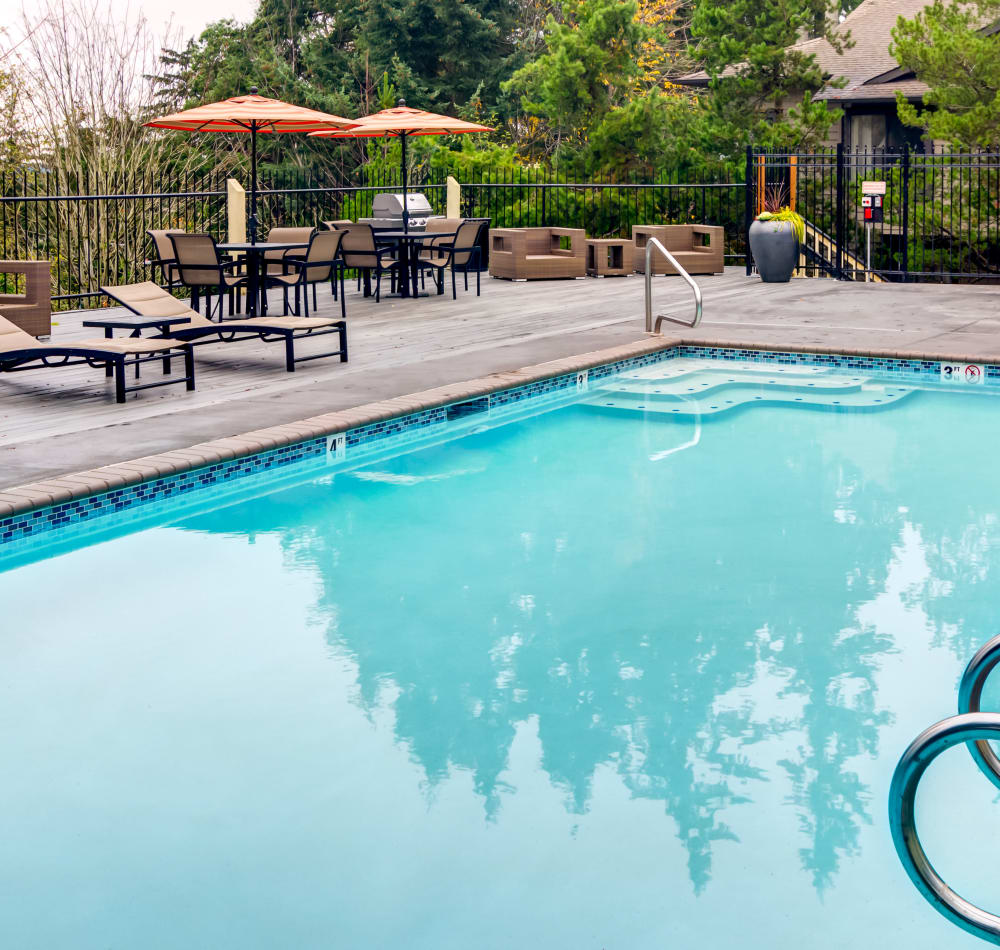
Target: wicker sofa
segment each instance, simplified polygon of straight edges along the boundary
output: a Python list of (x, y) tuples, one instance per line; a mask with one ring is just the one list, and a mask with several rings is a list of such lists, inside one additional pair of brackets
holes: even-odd
[[(724, 272), (724, 232), (721, 226), (684, 225), (636, 226), (632, 227), (634, 250), (634, 265), (636, 273), (645, 273), (645, 256), (648, 239), (653, 237), (659, 240), (689, 274), (715, 274)], [(676, 274), (677, 270), (663, 255), (654, 251), (652, 261), (652, 274)]]
[(515, 280), (582, 278), (586, 273), (586, 237), (583, 229), (541, 227), (537, 228), (495, 228), (489, 230), (489, 274), (494, 277)]

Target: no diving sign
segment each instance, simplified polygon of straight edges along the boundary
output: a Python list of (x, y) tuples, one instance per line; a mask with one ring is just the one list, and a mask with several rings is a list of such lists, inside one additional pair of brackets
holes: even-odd
[(984, 383), (986, 373), (984, 364), (942, 363), (940, 365), (940, 377), (942, 381), (975, 385), (980, 385)]

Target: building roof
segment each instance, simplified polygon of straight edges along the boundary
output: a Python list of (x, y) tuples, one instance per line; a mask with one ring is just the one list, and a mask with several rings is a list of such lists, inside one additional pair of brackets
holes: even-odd
[[(849, 32), (854, 45), (839, 54), (826, 38), (815, 38), (795, 44), (791, 49), (814, 56), (819, 67), (830, 80), (841, 78), (847, 81), (842, 88), (827, 86), (814, 98), (841, 101), (863, 100), (868, 101), (892, 101), (898, 88), (907, 98), (919, 100), (927, 89), (925, 84), (913, 78), (912, 73), (900, 74), (898, 64), (890, 54), (891, 30), (900, 16), (911, 19), (928, 6), (928, 0), (865, 0), (838, 25), (835, 32), (842, 36)], [(710, 78), (704, 70), (680, 78), (675, 81), (683, 85), (707, 86)], [(737, 65), (723, 71), (722, 76), (736, 74)]]

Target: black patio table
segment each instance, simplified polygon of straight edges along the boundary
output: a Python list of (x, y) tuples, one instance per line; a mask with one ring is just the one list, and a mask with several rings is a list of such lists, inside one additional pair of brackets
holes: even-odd
[[(413, 243), (431, 239), (446, 238), (454, 238), (458, 232), (442, 232), (438, 231), (427, 232), (401, 231), (375, 231), (375, 242), (396, 243), (400, 245), (400, 257), (401, 267), (404, 272), (409, 271), (409, 279), (402, 282), (399, 297), (417, 297), (428, 295), (418, 291), (418, 280), (417, 255), (411, 253), (411, 247)], [(409, 286), (412, 280), (412, 294)]]
[(219, 250), (229, 253), (245, 253), (248, 260), (248, 274), (250, 281), (247, 297), (247, 316), (256, 316), (264, 311), (263, 293), (266, 288), (261, 280), (261, 263), (264, 259), (264, 254), (269, 251), (284, 251), (307, 248), (309, 243), (295, 242), (236, 242), (217, 244)]

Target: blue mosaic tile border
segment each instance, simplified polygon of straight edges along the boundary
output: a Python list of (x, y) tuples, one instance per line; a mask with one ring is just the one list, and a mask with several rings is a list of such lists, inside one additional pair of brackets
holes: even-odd
[[(795, 365), (816, 365), (875, 374), (939, 377), (941, 361), (704, 346), (681, 345), (593, 367), (584, 372), (563, 374), (455, 404), (420, 411), (347, 430), (342, 441), (329, 437), (312, 439), (279, 448), (0, 519), (0, 550), (18, 549), (38, 537), (69, 526), (92, 522), (126, 511), (149, 513), (169, 509), (168, 500), (232, 483), (309, 460), (332, 461), (351, 460), (439, 436), (453, 423), (476, 419), (475, 414), (485, 409), (491, 418), (511, 414), (528, 400), (542, 406), (572, 397), (593, 382), (604, 380), (616, 374), (680, 357)], [(1000, 386), (1000, 365), (986, 365), (984, 385)], [(464, 402), (469, 402), (469, 414), (462, 412)]]
[[(448, 425), (448, 406), (441, 406), (357, 427), (344, 433), (340, 457), (336, 439), (326, 437), (309, 440), (216, 464), (0, 519), (0, 550), (14, 551), (40, 537), (70, 526), (95, 523), (106, 517), (128, 512), (152, 513), (167, 509), (169, 499), (218, 488), (221, 484), (237, 482), (265, 472), (273, 472), (310, 459), (336, 461), (354, 459), (422, 440), (441, 433)], [(544, 401), (545, 397), (561, 398), (578, 391), (578, 373), (572, 373), (541, 380), (488, 395), (490, 416), (518, 406), (526, 400)], [(672, 348), (589, 369), (589, 379), (600, 379), (618, 372), (673, 358), (676, 354)]]

